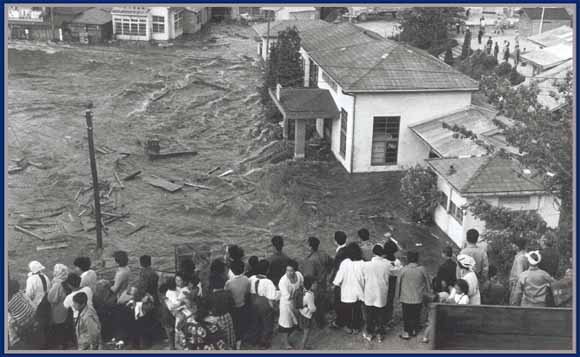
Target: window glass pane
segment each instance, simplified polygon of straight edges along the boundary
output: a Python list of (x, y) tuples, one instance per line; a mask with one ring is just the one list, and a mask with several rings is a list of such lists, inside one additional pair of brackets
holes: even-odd
[(374, 117), (373, 126), (373, 142), (371, 158), (371, 165), (397, 164), (399, 131), (400, 125), (400, 117)]

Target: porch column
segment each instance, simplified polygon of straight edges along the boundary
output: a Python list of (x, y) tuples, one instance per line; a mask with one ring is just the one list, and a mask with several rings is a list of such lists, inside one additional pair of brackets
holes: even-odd
[(297, 159), (304, 159), (305, 157), (306, 124), (306, 120), (302, 119), (298, 119), (300, 120), (295, 120), (295, 127), (294, 158)]
[(284, 142), (287, 142), (289, 138), (289, 124), (288, 120), (284, 114), (283, 119), (283, 136)]

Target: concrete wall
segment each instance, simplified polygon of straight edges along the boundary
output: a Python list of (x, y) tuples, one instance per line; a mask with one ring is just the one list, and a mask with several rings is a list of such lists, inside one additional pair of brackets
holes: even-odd
[[(429, 149), (408, 127), (414, 124), (458, 110), (471, 104), (471, 92), (411, 92), (409, 93), (391, 93), (357, 94), (355, 120), (355, 138), (356, 146), (354, 156), (354, 165), (353, 172), (375, 172), (400, 170), (406, 167), (422, 163), (424, 159), (428, 158)], [(374, 116), (400, 116), (399, 146), (396, 165), (372, 166), (371, 160), (373, 129), (373, 120)]]

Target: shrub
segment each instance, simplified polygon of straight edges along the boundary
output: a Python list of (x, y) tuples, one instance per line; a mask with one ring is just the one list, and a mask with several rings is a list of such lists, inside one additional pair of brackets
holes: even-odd
[(437, 190), (437, 176), (430, 170), (418, 165), (407, 170), (401, 180), (401, 193), (404, 202), (409, 206), (413, 221), (421, 221), (429, 223), (433, 222), (433, 213), (439, 202), (443, 194)]

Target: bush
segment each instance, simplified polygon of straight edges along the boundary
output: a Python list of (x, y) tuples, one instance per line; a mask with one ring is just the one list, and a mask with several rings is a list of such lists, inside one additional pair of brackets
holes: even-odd
[(418, 165), (407, 170), (401, 180), (401, 193), (404, 202), (409, 206), (413, 221), (422, 221), (428, 223), (433, 222), (433, 213), (439, 202), (443, 194), (437, 190), (437, 176), (430, 170)]
[(521, 74), (514, 68), (509, 74), (509, 80), (512, 85), (517, 85), (525, 81), (525, 76), (524, 76)]
[(511, 65), (510, 64), (506, 62), (502, 62), (499, 66), (496, 67), (495, 72), (497, 76), (502, 77), (506, 77), (511, 73), (513, 69)]
[(463, 73), (469, 76), (474, 79), (479, 80), (484, 76), (492, 75), (498, 63), (496, 58), (493, 56), (489, 56), (484, 52), (480, 50), (476, 50), (472, 56), (465, 59), (459, 64), (458, 69)]

